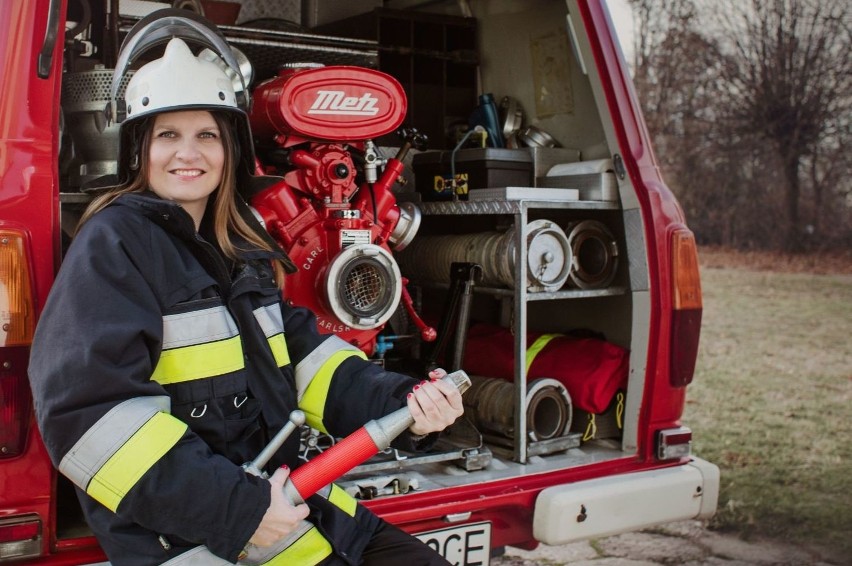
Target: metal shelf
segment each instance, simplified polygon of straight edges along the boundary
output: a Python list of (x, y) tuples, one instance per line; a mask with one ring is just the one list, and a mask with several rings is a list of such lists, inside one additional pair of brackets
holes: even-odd
[(618, 203), (609, 201), (557, 200), (548, 201), (542, 200), (493, 200), (455, 201), (438, 201), (418, 202), (414, 200), (423, 215), (478, 215), (501, 214), (517, 214), (530, 209), (558, 209), (581, 210), (618, 210), (620, 207)]
[[(525, 299), (530, 302), (535, 301), (570, 299), (576, 299), (600, 297), (621, 295), (626, 292), (626, 288), (618, 286), (612, 286), (602, 289), (569, 289), (552, 292), (528, 292)], [(515, 291), (511, 289), (507, 289), (480, 287), (474, 287), (474, 292), (498, 296), (515, 297)]]
[[(629, 291), (625, 286), (612, 286), (600, 289), (567, 289), (550, 292), (529, 292), (526, 285), (526, 275), (523, 269), (516, 269), (513, 289), (474, 286), (474, 293), (492, 295), (514, 301), (513, 311), (515, 347), (515, 399), (516, 403), (514, 437), (511, 446), (504, 446), (503, 450), (512, 451), (514, 460), (525, 464), (531, 457), (548, 452), (552, 447), (528, 439), (526, 395), (527, 384), (526, 359), (527, 339), (528, 303), (536, 301), (591, 298), (624, 295)], [(424, 216), (512, 215), (515, 228), (515, 246), (518, 256), (516, 265), (527, 265), (527, 242), (522, 228), (528, 224), (528, 212), (535, 209), (608, 211), (621, 209), (619, 202), (557, 199), (550, 200), (502, 199), (482, 199), (463, 201), (438, 201), (418, 202), (419, 194), (409, 193), (407, 197), (414, 201)], [(556, 440), (560, 448), (579, 445), (579, 437), (574, 434)], [(407, 196), (400, 194), (397, 200), (404, 200)]]
[[(252, 63), (255, 71), (255, 81), (257, 82), (276, 76), (283, 63), (305, 62), (320, 63), (326, 65), (347, 65), (378, 68), (378, 41), (355, 39), (309, 33), (270, 29), (264, 29), (241, 26), (219, 25), (219, 29), (230, 43), (242, 51)], [(119, 28), (122, 38), (139, 19), (132, 17), (122, 17)]]
[(90, 194), (79, 192), (63, 192), (59, 194), (60, 199), (60, 203), (67, 204), (82, 204), (86, 205), (91, 202), (94, 197)]
[[(527, 302), (537, 301), (591, 298), (624, 295), (628, 290), (622, 286), (610, 286), (602, 289), (565, 289), (553, 292), (527, 292), (526, 297)], [(497, 297), (514, 298), (516, 294), (514, 289), (494, 287), (474, 286), (473, 292), (477, 294), (490, 295)], [(426, 288), (448, 290), (450, 284), (446, 283), (411, 280), (412, 283)]]

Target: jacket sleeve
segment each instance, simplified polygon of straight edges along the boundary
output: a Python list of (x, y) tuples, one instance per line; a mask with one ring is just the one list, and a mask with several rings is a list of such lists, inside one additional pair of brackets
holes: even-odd
[[(409, 376), (385, 370), (380, 366), (369, 361), (361, 350), (334, 335), (319, 335), (315, 317), (308, 309), (291, 307), (286, 304), (282, 306), (288, 347), (295, 370), (300, 408), (305, 412), (308, 425), (339, 438), (350, 434), (371, 420), (380, 418), (406, 405), (406, 396), (419, 381)], [(407, 450), (421, 449), (426, 446), (423, 442), (414, 444), (406, 431), (392, 443), (394, 447)]]
[(159, 384), (149, 380), (162, 346), (162, 310), (151, 283), (166, 275), (156, 271), (148, 223), (140, 223), (132, 238), (126, 234), (127, 228), (99, 220), (109, 209), (92, 218), (71, 245), (38, 324), (31, 352), (29, 372), (40, 431), (54, 464), (83, 491), (120, 517), (158, 533), (205, 545), (215, 554), (233, 562), (258, 525), (270, 502), (269, 482), (246, 474), (240, 467), (211, 452), (206, 444), (170, 413), (169, 397)]

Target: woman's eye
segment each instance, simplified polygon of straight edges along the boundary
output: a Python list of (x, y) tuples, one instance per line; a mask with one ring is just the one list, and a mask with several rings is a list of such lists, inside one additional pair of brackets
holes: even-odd
[(206, 139), (216, 139), (218, 136), (216, 132), (213, 132), (209, 131), (207, 132), (202, 132), (200, 135), (201, 138)]
[(159, 133), (158, 132), (157, 137), (164, 138), (172, 138), (176, 136), (175, 132), (171, 131), (163, 131)]

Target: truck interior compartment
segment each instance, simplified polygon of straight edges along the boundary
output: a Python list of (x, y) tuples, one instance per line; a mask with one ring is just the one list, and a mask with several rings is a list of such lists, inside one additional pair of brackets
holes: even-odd
[[(415, 308), (426, 324), (445, 331), (434, 344), (419, 339), (420, 329), (401, 305), (378, 336), (384, 347), (373, 358), (392, 370), (422, 372), (429, 361), (452, 370), (456, 364), (474, 377), (473, 397), (465, 399), (467, 414), (428, 452), (414, 455), (388, 450), (350, 472), (338, 483), (362, 500), (584, 466), (634, 456), (647, 353), (646, 332), (637, 331), (650, 321), (643, 223), (630, 181), (613, 174), (619, 151), (580, 19), (558, 0), (471, 2), (380, 1), (336, 2), (313, 0), (287, 14), (242, 14), (237, 22), (219, 27), (230, 43), (246, 55), (254, 68), (253, 86), (275, 75), (282, 63), (302, 62), (370, 67), (395, 77), (403, 87), (409, 103), (404, 125), (428, 135), (428, 147), (410, 152), (404, 175), (407, 182), (392, 189), (398, 202), (416, 206), (422, 216), (419, 232), (408, 247), (395, 254)], [(138, 19), (129, 9), (152, 2), (119, 2), (118, 30), (112, 35), (104, 0), (69, 0), (69, 19), (83, 23), (66, 39), (67, 51), (62, 97), (61, 222), (64, 238), (69, 241), (98, 179), (116, 172), (117, 129), (103, 121), (117, 45)], [(467, 334), (473, 329), (492, 332), (511, 347), (501, 357), (507, 377), (474, 373), (465, 365), (484, 349)], [(594, 346), (624, 355), (624, 364), (606, 372), (578, 376), (569, 353), (578, 340), (596, 340)], [(570, 387), (590, 388), (589, 379), (621, 380), (606, 403), (592, 411), (573, 400)], [(471, 125), (480, 113), (484, 94), (492, 94), (501, 147), (495, 147)], [(301, 434), (306, 459), (337, 440), (307, 429)], [(565, 375), (526, 375), (547, 354), (564, 360)], [(61, 538), (81, 535), (81, 515), (59, 526)], [(374, 142), (390, 156), (401, 142), (391, 133)], [(60, 504), (74, 506), (73, 487), (59, 479)], [(464, 176), (465, 192), (458, 193), (452, 170)], [(260, 143), (257, 155), (268, 159), (270, 151)]]

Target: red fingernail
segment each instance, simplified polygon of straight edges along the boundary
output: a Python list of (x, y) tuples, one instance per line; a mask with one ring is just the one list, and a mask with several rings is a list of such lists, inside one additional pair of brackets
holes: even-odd
[(284, 464), (280, 466), (280, 469), (289, 469), (288, 466), (289, 465)]
[(411, 398), (413, 395), (413, 393), (408, 393), (407, 396), (407, 398)]
[(418, 385), (414, 386), (413, 390), (415, 390), (415, 391), (420, 388), (420, 387), (419, 383)]

